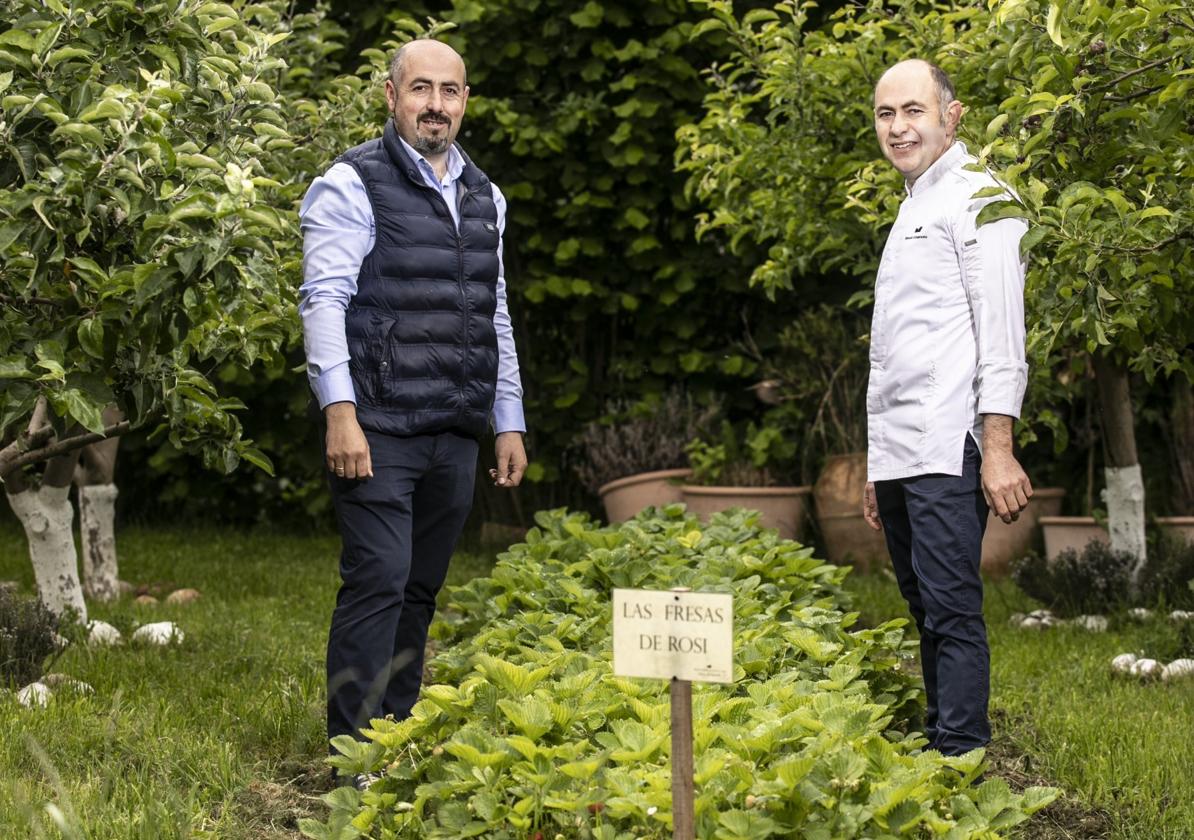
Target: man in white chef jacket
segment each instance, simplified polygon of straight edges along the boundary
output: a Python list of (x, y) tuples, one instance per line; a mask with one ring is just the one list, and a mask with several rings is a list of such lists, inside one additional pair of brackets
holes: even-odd
[(976, 160), (955, 137), (963, 108), (947, 75), (929, 62), (911, 59), (892, 66), (880, 79), (874, 92), (874, 125), (883, 154), (904, 175), (907, 193), (886, 243), (876, 281), (868, 394), (868, 482), (862, 507), (870, 527), (883, 528), (899, 585), (920, 632), (922, 665), (927, 697), (925, 732), (930, 748), (954, 756), (989, 743), (989, 651), (982, 613), (981, 545), (989, 508), (1010, 524), (1033, 496), (1030, 483), (1012, 451), (1012, 424), (1019, 414), (1026, 385), (1023, 297), (1024, 269), (1018, 247), (1027, 225), (1019, 218), (976, 224), (982, 206), (1010, 195), (973, 198), (983, 188), (1000, 185), (990, 174), (965, 169)]

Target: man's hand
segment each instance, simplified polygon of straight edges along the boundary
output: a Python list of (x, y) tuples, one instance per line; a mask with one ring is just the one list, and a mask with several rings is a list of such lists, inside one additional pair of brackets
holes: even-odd
[(1012, 453), (1012, 417), (989, 414), (984, 416), (984, 450), (981, 471), (982, 488), (988, 505), (1003, 522), (1009, 524), (1018, 519), (1019, 513), (1025, 509), (1033, 493), (1030, 481), (1019, 463)]
[(354, 402), (340, 402), (329, 405), (324, 409), (327, 422), (326, 447), (327, 468), (340, 478), (351, 479), (367, 479), (373, 476), (370, 453), (367, 440), (358, 423)]
[(521, 432), (505, 432), (497, 435), (495, 441), (496, 469), (490, 469), (489, 474), (494, 480), (495, 486), (509, 488), (519, 486), (528, 464)]
[(881, 523), (878, 512), (875, 490), (875, 486), (873, 482), (867, 482), (865, 486), (863, 500), (863, 515), (866, 522), (872, 529), (877, 531), (881, 530)]

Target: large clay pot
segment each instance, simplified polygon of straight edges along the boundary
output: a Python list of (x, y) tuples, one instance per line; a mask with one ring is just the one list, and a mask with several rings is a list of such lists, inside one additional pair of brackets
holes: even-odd
[(1157, 517), (1155, 521), (1158, 528), (1165, 534), (1183, 538), (1188, 542), (1194, 542), (1194, 516), (1178, 516), (1176, 517)]
[(781, 537), (787, 539), (799, 539), (802, 535), (807, 502), (812, 489), (807, 486), (791, 487), (729, 487), (682, 485), (682, 498), (691, 513), (695, 513), (704, 521), (712, 514), (735, 507), (757, 510), (761, 513), (760, 522), (764, 527), (777, 529)]
[(1005, 523), (992, 511), (989, 516), (982, 546), (982, 570), (994, 579), (1004, 577), (1010, 572), (1010, 564), (1035, 549), (1039, 549), (1038, 526), (1040, 517), (1056, 517), (1060, 512), (1065, 490), (1061, 488), (1040, 488), (1035, 490), (1028, 506), (1013, 523)]
[(886, 565), (888, 557), (885, 539), (882, 532), (871, 529), (862, 517), (862, 502), (867, 472), (866, 454), (859, 452), (828, 457), (813, 488), (817, 522), (829, 561), (838, 564), (851, 564), (861, 572)]
[(1109, 544), (1110, 540), (1107, 530), (1098, 524), (1094, 517), (1041, 516), (1038, 520), (1044, 535), (1045, 554), (1048, 559), (1055, 559), (1064, 549), (1073, 548), (1080, 553), (1092, 539)]
[(610, 523), (622, 522), (633, 517), (648, 506), (660, 507), (681, 501), (680, 482), (691, 474), (691, 469), (679, 468), (638, 474), (615, 480), (600, 487), (598, 491)]

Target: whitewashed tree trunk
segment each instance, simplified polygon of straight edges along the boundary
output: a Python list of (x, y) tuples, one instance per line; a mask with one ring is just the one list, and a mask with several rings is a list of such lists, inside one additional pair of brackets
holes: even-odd
[(69, 485), (60, 487), (44, 484), (40, 488), (7, 494), (10, 504), (24, 528), (29, 545), (30, 555), (41, 600), (48, 609), (59, 616), (73, 608), (79, 621), (86, 621), (87, 614), (78, 573), (78, 562), (73, 535), (74, 511), (69, 499)]
[(1138, 575), (1146, 556), (1145, 529), (1145, 492), (1141, 468), (1139, 464), (1128, 467), (1106, 467), (1105, 472), (1106, 489), (1105, 496), (1108, 512), (1108, 524), (1112, 550), (1128, 552), (1137, 559), (1134, 576)]
[(82, 550), (83, 590), (87, 597), (100, 601), (109, 601), (118, 597), (118, 568), (114, 529), (115, 506), (118, 493), (116, 485), (110, 484), (79, 486), (78, 491)]
[(1107, 505), (1112, 550), (1129, 552), (1135, 559), (1132, 581), (1135, 586), (1147, 559), (1145, 536), (1145, 493), (1137, 450), (1129, 375), (1126, 367), (1104, 353), (1098, 353), (1092, 357), (1100, 403), (1102, 432), (1106, 458), (1106, 487), (1104, 499)]

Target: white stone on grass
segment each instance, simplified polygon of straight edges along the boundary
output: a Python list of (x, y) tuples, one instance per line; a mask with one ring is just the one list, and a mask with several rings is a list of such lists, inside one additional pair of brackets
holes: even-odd
[(165, 599), (167, 603), (174, 604), (188, 604), (198, 599), (202, 595), (198, 590), (191, 588), (183, 588), (170, 593)]
[(88, 622), (88, 645), (114, 645), (120, 643), (123, 639), (122, 635), (118, 629), (112, 625), (102, 621), (96, 620)]
[(1164, 667), (1161, 674), (1162, 681), (1168, 682), (1184, 678), (1194, 677), (1194, 659), (1181, 659), (1175, 660)]
[(1113, 658), (1111, 665), (1113, 671), (1123, 674), (1130, 674), (1132, 667), (1137, 660), (1137, 656), (1133, 653), (1123, 653)]
[(40, 682), (54, 691), (60, 691), (64, 690), (71, 691), (82, 694), (89, 694), (95, 692), (91, 685), (62, 673), (52, 673), (46, 675), (41, 678)]
[(182, 643), (185, 634), (174, 622), (164, 621), (144, 625), (135, 630), (132, 636), (132, 641), (158, 645), (167, 645), (174, 642)]
[(1081, 615), (1073, 620), (1073, 624), (1086, 630), (1092, 632), (1104, 632), (1108, 629), (1109, 623), (1107, 617), (1100, 615)]
[(1149, 658), (1137, 659), (1131, 666), (1131, 675), (1146, 679), (1155, 679), (1161, 676), (1163, 669), (1161, 663), (1154, 659)]
[(1194, 620), (1194, 612), (1182, 610), (1175, 610), (1170, 613), (1169, 618), (1173, 621), (1177, 622)]
[(52, 695), (51, 689), (43, 683), (39, 682), (33, 682), (20, 689), (17, 693), (17, 700), (24, 706), (29, 708), (38, 707), (46, 707)]
[(1130, 609), (1128, 612), (1129, 617), (1138, 620), (1146, 620), (1152, 618), (1152, 612), (1150, 609), (1138, 607)]

